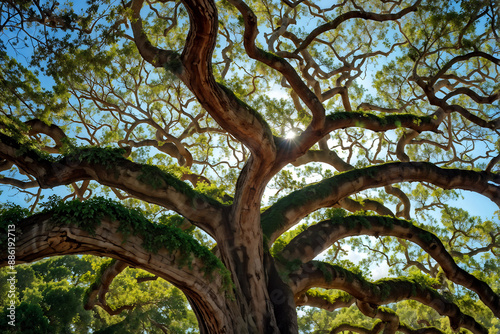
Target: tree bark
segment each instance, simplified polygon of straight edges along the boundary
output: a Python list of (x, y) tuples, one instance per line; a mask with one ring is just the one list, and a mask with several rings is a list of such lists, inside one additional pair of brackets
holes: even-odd
[[(50, 256), (77, 254), (89, 254), (117, 259), (121, 269), (128, 265), (145, 270), (170, 282), (184, 292), (198, 320), (201, 333), (297, 333), (297, 324), (293, 294), (290, 288), (284, 284), (278, 274), (272, 257), (264, 254), (262, 247), (255, 247), (262, 241), (247, 239), (247, 246), (230, 238), (218, 244), (226, 267), (230, 270), (234, 285), (227, 287), (218, 273), (206, 274), (205, 263), (194, 255), (188, 264), (182, 262), (183, 255), (180, 250), (168, 251), (165, 247), (153, 253), (144, 248), (144, 236), (133, 232), (123, 234), (119, 221), (103, 218), (93, 232), (89, 233), (84, 223), (79, 225), (77, 215), (74, 223), (60, 225), (54, 212), (48, 212), (35, 215), (16, 223), (16, 264), (32, 262)], [(0, 256), (0, 267), (8, 265), (7, 249), (2, 249)], [(255, 253), (260, 253), (260, 257), (255, 257)], [(256, 248), (251, 249), (248, 245)]]

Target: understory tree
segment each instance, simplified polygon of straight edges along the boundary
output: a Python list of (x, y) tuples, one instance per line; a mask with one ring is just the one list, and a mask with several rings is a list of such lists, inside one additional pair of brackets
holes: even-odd
[[(11, 266), (14, 257), (20, 273), (36, 269), (22, 264), (53, 256), (84, 254), (110, 258), (93, 271), (96, 278), (64, 290), (63, 283), (32, 282), (42, 290), (71, 294), (68, 304), (81, 297), (84, 307), (140, 323), (143, 331), (170, 332), (160, 323), (165, 312), (140, 303), (108, 302), (107, 293), (114, 280), (137, 280), (126, 284), (145, 284), (126, 270), (143, 270), (149, 278), (165, 280), (182, 291), (197, 319), (200, 333), (296, 333), (300, 332), (415, 333), (497, 333), (500, 329), (500, 225), (492, 207), (500, 205), (500, 137), (500, 13), (498, 0), (350, 0), (320, 1), (298, 0), (152, 0), (71, 2), (47, 0), (0, 0), (0, 180), (2, 194), (0, 266)], [(46, 295), (18, 292), (17, 301), (41, 319), (57, 324), (69, 324), (33, 306)], [(165, 299), (160, 287), (143, 290)], [(68, 331), (78, 328), (73, 316)], [(482, 206), (481, 216), (469, 211)]]
[(0, 327), (3, 333), (15, 333), (32, 334), (83, 333), (107, 334), (114, 333), (156, 333), (181, 334), (197, 332), (197, 323), (194, 314), (189, 310), (187, 301), (180, 290), (167, 283), (166, 281), (141, 270), (117, 264), (117, 260), (96, 257), (89, 255), (65, 255), (42, 260), (29, 265), (16, 266), (17, 290), (16, 326), (9, 326), (9, 273), (8, 267), (0, 270), (0, 301), (2, 309), (0, 316)]

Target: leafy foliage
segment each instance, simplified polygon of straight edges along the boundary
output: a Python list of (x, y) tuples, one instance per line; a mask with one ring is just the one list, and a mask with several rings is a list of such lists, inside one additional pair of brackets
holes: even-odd
[[(78, 3), (52, 0), (10, 1), (0, 3), (0, 202), (0, 254), (4, 254), (10, 224), (18, 231), (35, 218), (50, 215), (53, 226), (70, 226), (94, 238), (101, 224), (116, 221), (127, 242), (139, 235), (144, 250), (152, 254), (167, 250), (181, 270), (188, 271), (194, 260), (203, 264), (205, 286), (222, 281), (221, 293), (228, 297), (189, 295), (201, 284), (190, 281), (181, 286), (208, 332), (217, 326), (233, 332), (293, 332), (298, 324), (300, 332), (381, 331), (399, 322), (399, 331), (430, 331), (446, 333), (456, 330), (490, 334), (500, 331), (500, 269), (498, 260), (500, 244), (499, 203), (500, 120), (500, 19), (497, 0), (311, 1), (248, 0), (119, 2), (96, 0)], [(82, 256), (56, 258), (18, 267), (18, 332), (94, 332), (192, 332), (195, 320), (180, 292), (153, 275), (129, 267), (115, 277), (106, 298), (112, 310), (127, 306), (120, 315), (110, 316), (104, 307), (83, 311), (81, 299), (100, 286), (103, 273), (118, 262)], [(363, 287), (358, 304), (331, 311), (335, 299), (349, 296), (336, 290), (337, 278), (347, 285), (342, 288)], [(307, 293), (330, 312), (302, 308), (295, 314), (293, 304)], [(459, 286), (452, 268), (466, 270), (470, 279), (491, 289), (473, 289), (468, 282)], [(406, 289), (404, 298), (382, 308), (400, 289)], [(430, 249), (438, 244), (445, 260), (432, 258)], [(345, 230), (345, 238), (327, 234), (328, 228)], [(456, 306), (456, 317), (440, 309), (443, 304)], [(439, 302), (417, 303), (412, 297), (431, 298)], [(295, 239), (326, 226), (318, 235)], [(295, 246), (292, 260), (286, 252), (289, 243)], [(284, 301), (272, 294), (286, 289)], [(487, 196), (477, 201), (468, 191)], [(207, 306), (217, 309), (218, 314), (207, 314)]]
[[(91, 310), (84, 310), (85, 290), (92, 282), (98, 280), (99, 268), (105, 267), (106, 260), (86, 255), (56, 257), (27, 265), (17, 266), (17, 288), (16, 327), (7, 324), (6, 296), (5, 283), (0, 286), (2, 297), (2, 320), (0, 327), (8, 333), (84, 333), (93, 332), (114, 333), (121, 331), (129, 332), (146, 327), (150, 333), (162, 333), (161, 329), (153, 324), (150, 319), (169, 328), (174, 333), (184, 333), (194, 330), (196, 323), (194, 316), (188, 308), (186, 300), (181, 292), (161, 279), (139, 283), (135, 280), (145, 274), (138, 270), (128, 269), (118, 276), (107, 295), (108, 302), (115, 307), (130, 304), (142, 305), (132, 312), (125, 312), (113, 318), (97, 307)], [(0, 275), (4, 283), (8, 271), (2, 268)]]
[(59, 225), (75, 225), (94, 235), (96, 227), (100, 225), (102, 219), (106, 218), (120, 223), (119, 231), (126, 237), (130, 235), (140, 235), (144, 240), (142, 246), (148, 251), (155, 253), (162, 248), (174, 253), (178, 251), (180, 255), (178, 264), (182, 266), (189, 265), (193, 256), (200, 259), (204, 265), (204, 269), (207, 275), (211, 275), (215, 272), (224, 278), (224, 286), (229, 289), (231, 282), (229, 274), (219, 259), (212, 254), (207, 248), (201, 245), (189, 235), (172, 225), (154, 224), (150, 222), (137, 210), (128, 208), (116, 202), (100, 197), (96, 197), (84, 202), (76, 200), (65, 202), (53, 202), (47, 203), (46, 212), (50, 210), (53, 214), (52, 223)]

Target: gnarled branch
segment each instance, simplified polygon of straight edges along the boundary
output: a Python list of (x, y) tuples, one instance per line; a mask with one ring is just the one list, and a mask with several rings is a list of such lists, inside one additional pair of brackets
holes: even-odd
[(343, 198), (363, 190), (379, 187), (401, 182), (428, 182), (445, 189), (462, 189), (477, 192), (489, 198), (496, 204), (500, 206), (500, 176), (493, 173), (456, 169), (448, 169), (440, 168), (431, 163), (417, 162), (397, 162), (347, 171), (296, 191), (282, 198), (262, 214), (262, 227), (271, 244), (283, 233), (311, 212), (321, 208), (333, 206)]
[(0, 158), (14, 162), (20, 169), (36, 178), (40, 187), (46, 188), (70, 184), (74, 182), (85, 180), (94, 180), (104, 185), (120, 189), (143, 200), (163, 206), (179, 213), (210, 234), (214, 234), (213, 227), (222, 217), (222, 205), (216, 201), (194, 191), (190, 186), (171, 175), (153, 166), (138, 164), (119, 156), (104, 158), (100, 161), (85, 159), (70, 155), (54, 161), (44, 157), (34, 150), (23, 148), (25, 154), (18, 154), (23, 146), (14, 139), (0, 133)]
[(433, 234), (413, 225), (411, 222), (388, 217), (372, 216), (360, 216), (356, 215), (324, 221), (311, 226), (294, 238), (280, 253), (281, 257), (290, 262), (298, 260), (304, 263), (314, 258), (337, 241), (346, 237), (363, 235), (376, 236), (391, 236), (411, 241), (418, 245), (440, 265), (448, 279), (469, 289), (476, 292), (485, 305), (490, 308), (495, 316), (500, 318), (500, 296), (493, 291), (488, 284), (478, 279), (457, 265), (439, 238)]
[[(51, 256), (73, 254), (89, 254), (114, 258), (120, 261), (117, 268), (109, 272), (111, 276), (123, 266), (130, 265), (147, 271), (170, 282), (184, 292), (194, 307), (210, 312), (215, 323), (226, 324), (230, 315), (226, 307), (227, 303), (224, 291), (228, 288), (227, 284), (219, 273), (211, 275), (210, 271), (219, 269), (211, 268), (209, 257), (216, 257), (207, 249), (205, 255), (197, 253), (191, 255), (184, 253), (173, 244), (163, 243), (164, 247), (153, 250), (147, 248), (152, 246), (151, 241), (147, 242), (147, 238), (156, 237), (163, 235), (159, 228), (152, 224), (141, 228), (154, 229), (145, 233), (141, 233), (138, 225), (125, 228), (126, 224), (130, 223), (130, 219), (114, 220), (108, 216), (108, 209), (104, 212), (95, 211), (90, 216), (103, 215), (89, 227), (79, 214), (75, 214), (73, 220), (67, 210), (58, 211), (54, 210), (31, 216), (16, 223), (16, 263), (27, 263)], [(7, 248), (3, 248), (0, 254), (0, 267), (6, 266), (8, 262)], [(175, 237), (172, 231), (167, 235), (169, 240), (174, 241)], [(61, 215), (70, 220), (69, 224), (60, 221)], [(176, 245), (183, 245), (186, 240), (177, 240)], [(95, 206), (88, 206), (96, 211)], [(116, 216), (115, 212), (110, 216)]]
[(394, 279), (387, 279), (372, 283), (367, 281), (363, 278), (343, 268), (325, 263), (316, 261), (311, 261), (304, 264), (297, 270), (289, 274), (291, 282), (291, 287), (295, 294), (299, 294), (312, 287), (317, 287), (329, 289), (337, 289), (345, 291), (360, 301), (374, 305), (379, 305), (391, 303), (409, 299), (417, 301), (434, 309), (440, 314), (449, 318), (451, 327), (454, 331), (460, 328), (465, 328), (474, 333), (483, 334), (488, 333), (488, 330), (481, 325), (472, 317), (461, 312), (457, 305), (443, 297), (436, 291), (416, 282), (402, 278)]

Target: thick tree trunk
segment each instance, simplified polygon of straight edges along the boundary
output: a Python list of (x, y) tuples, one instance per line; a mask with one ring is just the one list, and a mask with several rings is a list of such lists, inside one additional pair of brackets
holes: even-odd
[[(248, 147), (252, 154), (238, 180), (233, 205), (223, 214), (223, 218), (214, 227), (212, 235), (217, 242), (220, 258), (231, 273), (234, 284), (234, 301), (228, 301), (228, 311), (233, 319), (216, 332), (210, 316), (196, 300), (190, 299), (204, 332), (257, 333), (296, 333), (296, 314), (294, 310), (294, 301), (289, 289), (280, 281), (273, 262), (265, 259), (265, 255), (260, 218), (260, 205), (265, 186), (271, 178), (276, 159), (276, 149), (273, 135), (268, 125), (256, 116), (256, 112), (240, 101), (217, 82), (213, 74), (211, 61), (216, 39), (219, 22), (216, 3), (211, 0), (196, 1), (186, 0), (182, 2), (187, 10), (190, 20), (190, 28), (182, 54), (178, 59), (179, 65), (175, 73), (197, 98), (202, 107), (226, 130)], [(131, 23), (136, 44), (143, 58), (155, 66), (168, 66), (172, 55), (154, 47), (143, 32), (140, 14), (143, 0), (136, 0), (132, 6), (134, 20)]]
[[(223, 288), (222, 278), (214, 272), (212, 277), (206, 277), (204, 270), (206, 266), (201, 259), (194, 258), (189, 266), (178, 264), (182, 254), (178, 251), (169, 251), (164, 248), (153, 254), (143, 248), (144, 239), (139, 235), (124, 236), (121, 231), (119, 222), (103, 219), (95, 229), (95, 233), (90, 233), (78, 226), (57, 226), (49, 214), (31, 216), (15, 226), (19, 236), (16, 240), (16, 264), (31, 262), (50, 256), (73, 254), (90, 254), (115, 258), (136, 268), (141, 268), (169, 281), (185, 293), (198, 319), (201, 333), (296, 333), (296, 320), (293, 297), (289, 288), (280, 281), (270, 256), (251, 257), (246, 254), (254, 254), (256, 250), (240, 245), (236, 245), (231, 238), (222, 243), (225, 256), (222, 258), (230, 264), (234, 288)], [(6, 266), (9, 262), (5, 251), (1, 256), (0, 267)], [(258, 245), (259, 251), (262, 255), (262, 241), (250, 243), (251, 247)]]
[[(227, 326), (238, 326), (232, 333), (297, 333), (297, 318), (294, 299), (292, 291), (280, 278), (273, 259), (264, 248), (263, 236), (261, 226), (260, 203), (265, 187), (272, 173), (261, 171), (269, 171), (272, 167), (268, 165), (262, 165), (259, 160), (252, 157), (247, 163), (238, 180), (236, 194), (232, 205), (224, 215), (224, 219), (219, 224), (215, 231), (219, 257), (231, 273), (234, 286), (234, 301), (228, 300), (228, 306), (234, 314), (238, 313), (241, 320)], [(210, 319), (204, 319), (202, 312), (197, 312), (201, 326)]]
[[(251, 267), (250, 262), (258, 263), (261, 259), (252, 259), (245, 257), (246, 262), (237, 264), (239, 272), (237, 277), (233, 276), (235, 287), (234, 299), (228, 298), (226, 306), (227, 312), (226, 323), (219, 323), (205, 306), (206, 301), (199, 301), (187, 295), (192, 308), (196, 315), (199, 323), (200, 333), (210, 333), (287, 334), (297, 333), (298, 329), (294, 298), (292, 291), (280, 278), (271, 257), (266, 254), (263, 273), (264, 277), (257, 279), (249, 279), (247, 268)], [(235, 255), (246, 251), (241, 248), (235, 251)], [(258, 296), (265, 295), (265, 297)]]
[[(222, 261), (231, 272), (234, 285), (234, 302), (228, 301), (229, 305), (234, 303), (239, 312), (241, 316), (243, 327), (238, 327), (234, 333), (297, 333), (297, 321), (294, 300), (291, 289), (282, 282), (277, 272), (273, 259), (263, 249), (262, 237), (260, 233), (251, 232), (243, 228), (243, 234), (227, 228), (224, 239), (220, 238), (218, 245)], [(255, 226), (255, 218), (248, 221), (243, 221), (241, 226)], [(207, 320), (201, 319), (200, 324)]]

